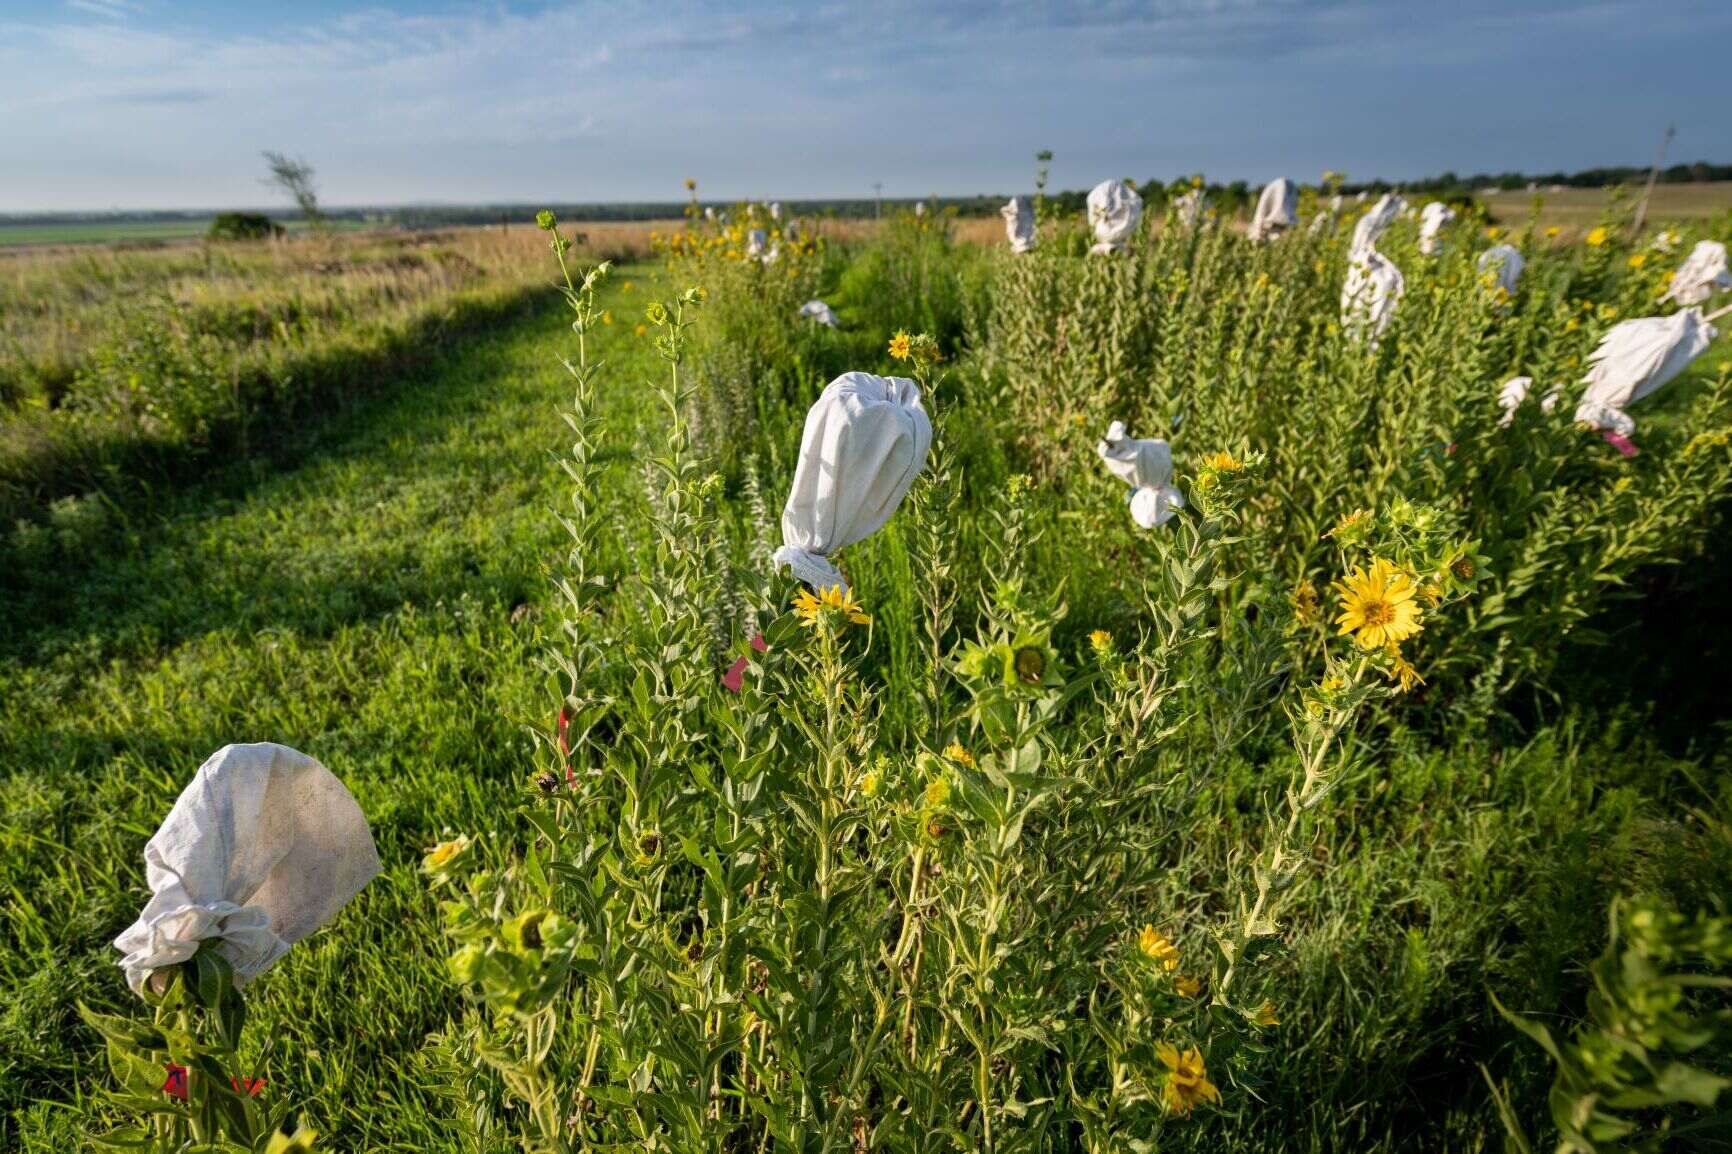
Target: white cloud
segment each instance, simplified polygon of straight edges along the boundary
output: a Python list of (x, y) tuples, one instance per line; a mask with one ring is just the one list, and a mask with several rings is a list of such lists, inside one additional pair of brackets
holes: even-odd
[[(1732, 32), (1725, 0), (1676, 0), (1659, 12), (1642, 1), (1464, 0), (1445, 10), (1411, 0), (991, 0), (774, 3), (724, 11), (698, 0), (581, 0), (528, 9), (499, 5), (418, 13), (373, 6), (311, 21), (250, 8), (244, 30), (183, 21), (161, 0), (67, 0), (54, 15), (29, 22), (0, 15), (0, 208), (258, 203), (259, 149), (286, 149), (314, 162), (332, 203), (416, 200), (678, 198), (681, 177), (698, 175), (707, 194), (797, 196), (862, 191), (881, 178), (889, 191), (1002, 191), (1026, 184), (1036, 147), (1058, 150), (1057, 185), (1091, 185), (1100, 173), (1152, 175), (1202, 169), (1264, 179), (1273, 166), (1304, 176), (1327, 165), (1365, 174), (1517, 164), (1525, 147), (1537, 168), (1627, 160), (1631, 152), (1604, 143), (1657, 107), (1707, 107), (1715, 36)], [(1702, 155), (1732, 152), (1732, 125), (1696, 125)], [(1573, 136), (1541, 112), (1569, 107)], [(1646, 71), (1643, 50), (1673, 62)], [(1474, 146), (1494, 145), (1506, 155), (1475, 155)]]

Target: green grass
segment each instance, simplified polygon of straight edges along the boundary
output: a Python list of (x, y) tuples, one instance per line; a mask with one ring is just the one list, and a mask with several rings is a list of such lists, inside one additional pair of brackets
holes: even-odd
[[(46, 224), (0, 223), (0, 249), (16, 246), (73, 245), (186, 241), (205, 237), (213, 217), (161, 220), (104, 219)], [(363, 221), (333, 221), (333, 227), (343, 230), (364, 228)], [(281, 222), (289, 231), (304, 231), (307, 227), (304, 221)]]
[[(548, 512), (557, 497), (560, 379), (550, 338), (560, 323), (546, 308), (467, 343), (421, 376), (285, 436), (270, 455), (227, 466), (135, 513), (90, 500), (63, 508), (53, 528), (15, 541), (3, 569), (16, 576), (0, 614), (0, 888), (7, 896), (0, 940), (0, 1149), (71, 1150), (75, 1102), (102, 1079), (100, 1052), (74, 1015), (75, 1000), (123, 1007), (129, 1000), (108, 943), (143, 902), (141, 845), (199, 762), (228, 741), (278, 740), (319, 756), (353, 789), (371, 820), (386, 871), (325, 932), (296, 948), (253, 997), (255, 1044), (271, 1044), (273, 1091), (300, 1102), (342, 1149), (371, 1149), (438, 1126), (417, 1054), (458, 1003), (439, 971), (438, 917), (416, 869), (420, 852), (446, 826), (485, 826), (506, 820), (530, 745), (521, 728), (543, 704), (534, 656), (546, 586), (539, 569), (559, 529)], [(622, 385), (644, 369), (647, 347), (618, 325), (609, 350)], [(610, 391), (608, 405), (630, 425), (631, 391)]]

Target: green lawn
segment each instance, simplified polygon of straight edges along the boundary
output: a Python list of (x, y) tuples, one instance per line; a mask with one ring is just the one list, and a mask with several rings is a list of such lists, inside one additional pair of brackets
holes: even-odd
[[(129, 1000), (109, 943), (144, 901), (141, 846), (200, 761), (228, 741), (282, 741), (319, 757), (352, 788), (371, 820), (386, 871), (327, 930), (300, 946), (254, 990), (252, 1044), (270, 1046), (271, 1091), (302, 1104), (337, 1149), (362, 1150), (420, 1133), (441, 1150), (450, 1107), (428, 1099), (423, 1042), (459, 1004), (440, 967), (439, 917), (416, 869), (421, 850), (446, 826), (483, 827), (504, 820), (531, 745), (522, 728), (547, 702), (534, 661), (547, 587), (539, 567), (563, 537), (550, 511), (562, 488), (556, 463), (564, 373), (554, 361), (563, 327), (551, 292), (543, 310), (474, 339), (426, 374), (285, 435), (270, 458), (229, 465), (142, 511), (63, 505), (53, 528), (20, 537), (0, 583), (0, 859), (0, 988), (0, 1149), (73, 1150), (77, 1101), (105, 1079), (94, 1037), (77, 1022), (74, 1001), (121, 1006)], [(605, 332), (615, 387), (602, 394), (618, 428), (633, 425), (632, 388), (651, 362), (648, 346), (622, 324)], [(650, 270), (637, 269), (638, 291), (608, 290), (615, 311), (637, 312)], [(638, 483), (628, 461), (612, 490)]]

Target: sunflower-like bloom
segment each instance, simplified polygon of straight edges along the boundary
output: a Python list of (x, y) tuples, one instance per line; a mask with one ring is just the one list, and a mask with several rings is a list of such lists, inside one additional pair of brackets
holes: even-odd
[(1175, 944), (1151, 924), (1144, 926), (1139, 935), (1138, 948), (1146, 956), (1158, 964), (1164, 971), (1171, 972), (1176, 970), (1179, 964), (1179, 952)]
[(1392, 672), (1400, 684), (1401, 692), (1408, 693), (1417, 685), (1425, 685), (1424, 680), (1412, 663), (1405, 658), (1398, 646), (1392, 645), (1387, 649), (1392, 663)]
[(1174, 977), (1174, 990), (1180, 996), (1188, 999), (1195, 998), (1201, 993), (1202, 987), (1201, 979), (1191, 975), (1179, 974)]
[(1340, 635), (1352, 634), (1361, 649), (1377, 649), (1403, 641), (1421, 632), (1423, 612), (1416, 599), (1416, 588), (1412, 578), (1385, 559), (1377, 558), (1368, 570), (1356, 566), (1346, 579), (1335, 583), (1334, 588), (1341, 602), (1342, 612), (1335, 620)]
[(1288, 598), (1296, 619), (1302, 624), (1311, 625), (1319, 619), (1319, 600), (1316, 588), (1309, 579), (1301, 579)]
[(1589, 246), (1598, 247), (1606, 243), (1608, 236), (1607, 228), (1601, 227), (1596, 227), (1589, 232), (1586, 237), (1586, 242)]
[(977, 765), (974, 758), (960, 743), (952, 742), (943, 752), (945, 757), (962, 765), (969, 768), (973, 768)]
[(802, 589), (794, 601), (793, 609), (802, 624), (809, 628), (818, 628), (829, 614), (842, 614), (853, 624), (868, 624), (872, 619), (854, 599), (851, 592), (838, 585), (832, 585), (821, 589), (815, 594), (809, 589)]
[(1209, 1081), (1202, 1056), (1198, 1049), (1192, 1048), (1182, 1051), (1167, 1042), (1156, 1043), (1156, 1055), (1169, 1071), (1163, 1093), (1164, 1103), (1170, 1112), (1179, 1115), (1188, 1115), (1196, 1105), (1203, 1102), (1220, 1103), (1220, 1094), (1215, 1085)]
[(898, 330), (892, 337), (889, 342), (888, 350), (891, 357), (898, 360), (908, 360), (912, 354), (912, 339), (907, 332)]
[(1228, 452), (1218, 451), (1206, 455), (1203, 459), (1204, 467), (1216, 472), (1238, 472), (1244, 469), (1244, 463)]
[(1091, 647), (1095, 652), (1104, 654), (1111, 651), (1113, 643), (1113, 638), (1111, 633), (1103, 629), (1095, 629), (1087, 636)]
[(1273, 1003), (1266, 999), (1262, 1003), (1247, 1015), (1250, 1021), (1261, 1028), (1267, 1029), (1278, 1025), (1280, 1021), (1277, 1010)]

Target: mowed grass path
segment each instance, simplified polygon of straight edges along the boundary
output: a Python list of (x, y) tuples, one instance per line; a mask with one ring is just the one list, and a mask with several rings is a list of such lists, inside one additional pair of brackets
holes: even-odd
[[(419, 377), (279, 435), (271, 458), (215, 466), (201, 481), (130, 513), (93, 503), (62, 510), (55, 530), (12, 542), (0, 565), (0, 989), (0, 1149), (70, 1151), (83, 1101), (108, 1078), (96, 1039), (75, 1017), (78, 998), (101, 1008), (129, 1002), (110, 942), (145, 900), (141, 847), (199, 764), (223, 743), (267, 740), (293, 745), (321, 759), (351, 787), (370, 820), (386, 870), (329, 928), (300, 945), (250, 992), (252, 1044), (269, 1048), (270, 1095), (296, 1102), (335, 1149), (448, 1148), (452, 1104), (432, 1096), (424, 1043), (460, 1006), (443, 972), (437, 912), (417, 869), (421, 852), (445, 828), (505, 825), (533, 762), (526, 725), (548, 709), (537, 658), (541, 630), (554, 629), (542, 567), (565, 539), (550, 511), (562, 501), (560, 405), (570, 398), (556, 355), (570, 342), (552, 289), (534, 311), (458, 349)], [(634, 435), (637, 388), (654, 361), (628, 321), (603, 330), (602, 352), (612, 363), (602, 401), (622, 441)], [(650, 271), (638, 268), (635, 292), (617, 274), (603, 298), (620, 316), (639, 316)], [(623, 452), (611, 486), (639, 484)]]

